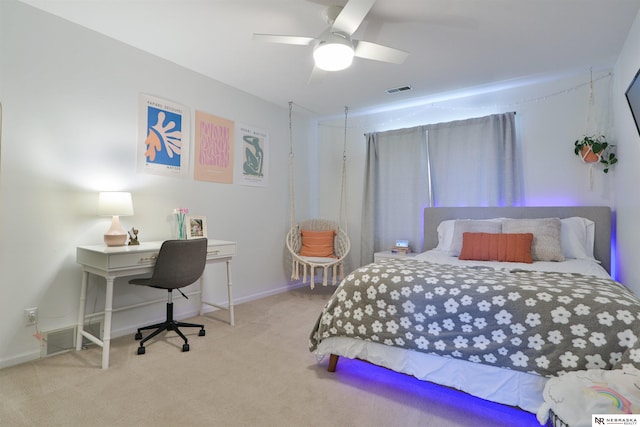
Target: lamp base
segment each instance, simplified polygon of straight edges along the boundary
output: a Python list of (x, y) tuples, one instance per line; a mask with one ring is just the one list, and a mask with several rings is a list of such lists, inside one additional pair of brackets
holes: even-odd
[(104, 237), (104, 241), (107, 246), (124, 246), (126, 242), (127, 238), (127, 234), (105, 234)]

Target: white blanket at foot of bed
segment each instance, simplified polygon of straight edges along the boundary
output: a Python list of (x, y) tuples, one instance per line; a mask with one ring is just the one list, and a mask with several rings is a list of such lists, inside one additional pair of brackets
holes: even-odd
[(629, 366), (624, 366), (623, 369), (605, 370), (594, 369), (583, 371), (576, 371), (567, 373), (559, 377), (549, 379), (544, 389), (543, 396), (545, 402), (538, 411), (537, 418), (542, 425), (547, 421), (550, 409), (567, 425), (571, 427), (592, 427), (592, 414), (635, 414), (640, 413), (640, 370)]

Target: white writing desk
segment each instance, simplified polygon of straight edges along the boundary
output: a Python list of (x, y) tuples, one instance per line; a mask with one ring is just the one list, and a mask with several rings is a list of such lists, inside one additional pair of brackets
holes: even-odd
[[(102, 369), (107, 369), (109, 365), (109, 354), (111, 334), (111, 326), (113, 306), (113, 286), (116, 278), (143, 274), (152, 272), (162, 241), (155, 241), (132, 246), (108, 247), (104, 245), (81, 246), (77, 247), (77, 262), (81, 265), (83, 270), (76, 342), (76, 350), (81, 350), (83, 337), (102, 347)], [(84, 330), (84, 326), (87, 289), (89, 274), (94, 274), (105, 278), (106, 282), (104, 318), (104, 330), (102, 340)], [(227, 262), (227, 275), (228, 307), (221, 306), (203, 300), (204, 281), (200, 277), (200, 314), (202, 314), (202, 305), (204, 304), (229, 311), (230, 325), (234, 325), (231, 272), (231, 259), (236, 253), (236, 242), (217, 240), (208, 240), (207, 263), (214, 262)]]

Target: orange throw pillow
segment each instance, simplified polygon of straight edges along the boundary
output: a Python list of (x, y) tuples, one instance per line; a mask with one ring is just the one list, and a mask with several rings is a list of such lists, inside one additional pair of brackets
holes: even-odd
[(531, 249), (533, 238), (533, 233), (512, 234), (504, 233), (499, 234), (493, 233), (477, 233), (465, 232), (463, 235), (463, 244), (461, 253), (458, 259), (466, 260), (513, 262), (532, 263)]
[(328, 257), (335, 258), (334, 251), (334, 240), (335, 230), (319, 231), (301, 230), (302, 240), (302, 247), (300, 253), (301, 256), (314, 257)]

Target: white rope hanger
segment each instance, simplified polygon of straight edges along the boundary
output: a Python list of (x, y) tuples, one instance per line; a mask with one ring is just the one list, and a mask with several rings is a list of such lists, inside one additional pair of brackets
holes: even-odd
[[(345, 105), (344, 112), (344, 128), (343, 143), (342, 164), (341, 187), (341, 193), (339, 203), (339, 224), (346, 232), (347, 228), (347, 205), (346, 201), (347, 179), (347, 142), (348, 114), (349, 108)], [(289, 128), (289, 143), (290, 147), (289, 154), (289, 161), (290, 183), (289, 187), (290, 197), (290, 225), (293, 227), (296, 221), (295, 204), (294, 161), (295, 155), (293, 149), (292, 113), (293, 111), (293, 101), (288, 102), (289, 108), (288, 124)]]
[(289, 118), (288, 122), (289, 126), (289, 146), (290, 144), (289, 157), (290, 186), (290, 226), (293, 227), (295, 222), (295, 215), (294, 180), (294, 159), (292, 129), (292, 115), (293, 103), (291, 100), (289, 103)]
[(347, 232), (348, 225), (347, 224), (348, 220), (347, 213), (346, 192), (347, 188), (347, 171), (346, 167), (347, 163), (347, 156), (346, 152), (347, 144), (348, 115), (348, 108), (349, 107), (345, 106), (344, 113), (344, 129), (343, 148), (342, 167), (341, 190), (340, 202), (339, 223), (342, 228)]
[[(587, 112), (585, 127), (585, 135), (590, 135), (591, 128), (593, 128), (593, 134), (596, 138), (599, 135), (598, 130), (598, 125), (593, 116), (595, 105), (594, 96), (593, 73), (592, 68), (590, 68), (589, 93)], [(597, 158), (596, 162), (586, 160), (592, 150), (591, 146), (585, 153), (581, 153), (580, 157), (584, 163), (588, 164), (588, 170), (587, 183), (589, 191), (593, 191), (593, 176), (594, 164), (597, 164), (600, 158), (600, 154), (593, 153)]]

